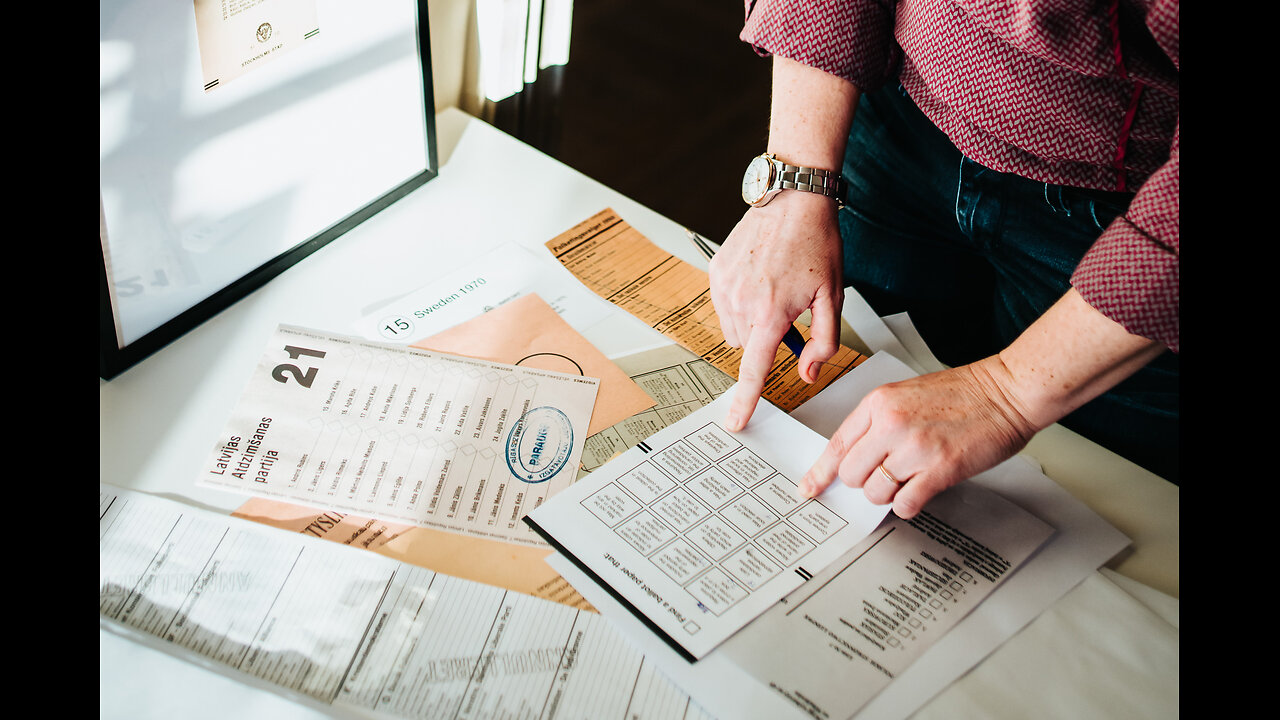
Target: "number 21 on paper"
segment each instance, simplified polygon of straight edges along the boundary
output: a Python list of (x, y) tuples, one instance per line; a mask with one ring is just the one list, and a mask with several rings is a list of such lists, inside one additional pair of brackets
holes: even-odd
[[(293, 364), (283, 363), (275, 367), (272, 371), (272, 377), (278, 382), (287, 384), (290, 377), (301, 386), (309, 389), (317, 376), (319, 369), (315, 367), (307, 367), (305, 371)], [(297, 360), (305, 356), (320, 358), (326, 357), (324, 351), (310, 349), (289, 345), (285, 345), (284, 350), (292, 360)]]

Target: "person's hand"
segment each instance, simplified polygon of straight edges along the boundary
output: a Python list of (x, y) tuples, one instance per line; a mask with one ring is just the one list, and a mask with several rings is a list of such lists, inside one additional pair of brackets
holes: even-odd
[(824, 491), (838, 476), (845, 485), (863, 489), (866, 499), (877, 504), (893, 503), (893, 512), (904, 519), (914, 517), (931, 498), (959, 482), (994, 466), (1022, 449), (1033, 435), (1119, 383), (1165, 350), (1161, 342), (1135, 335), (1088, 304), (1078, 291), (1072, 288), (1003, 351), (969, 365), (882, 386), (868, 394), (842, 424), (800, 484), (800, 492), (810, 498)]
[(1033, 424), (1010, 390), (1009, 374), (997, 355), (972, 364), (881, 386), (867, 395), (842, 424), (800, 484), (801, 494), (811, 497), (823, 492), (837, 477), (849, 487), (862, 488), (866, 499), (877, 505), (892, 503), (894, 513), (906, 520), (916, 515), (931, 498), (946, 489), (1001, 462), (1022, 449), (1040, 427)]
[(749, 209), (710, 262), (711, 297), (728, 346), (744, 348), (739, 370), (738, 386), (725, 424), (730, 431), (741, 430), (752, 415), (785, 333), (805, 309), (812, 310), (811, 337), (798, 361), (799, 376), (807, 382), (815, 381), (821, 364), (837, 351), (839, 340), (839, 314), (843, 303), (842, 248), (833, 200), (813, 193), (785, 190), (763, 207)]

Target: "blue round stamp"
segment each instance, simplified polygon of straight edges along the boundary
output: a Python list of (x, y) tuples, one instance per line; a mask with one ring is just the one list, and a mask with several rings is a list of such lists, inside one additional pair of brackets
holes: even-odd
[(528, 410), (512, 427), (506, 440), (506, 460), (511, 473), (522, 481), (532, 484), (543, 482), (556, 475), (568, 461), (573, 443), (573, 429), (567, 416), (556, 407), (544, 406)]

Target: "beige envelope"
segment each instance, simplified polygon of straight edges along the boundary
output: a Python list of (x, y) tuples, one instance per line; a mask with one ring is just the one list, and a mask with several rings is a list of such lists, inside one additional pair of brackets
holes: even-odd
[(233, 515), (294, 532), (302, 533), (368, 550), (451, 576), (468, 579), (551, 600), (582, 609), (595, 611), (568, 583), (543, 561), (552, 550), (524, 546), (427, 528), (392, 523), (333, 512), (326, 512), (289, 503), (260, 498), (252, 498), (234, 511)]
[(535, 294), (529, 294), (500, 306), (469, 321), (412, 344), (413, 347), (499, 362), (598, 378), (601, 382), (587, 433), (592, 435), (654, 405), (654, 401), (634, 381), (562, 319), (551, 306)]

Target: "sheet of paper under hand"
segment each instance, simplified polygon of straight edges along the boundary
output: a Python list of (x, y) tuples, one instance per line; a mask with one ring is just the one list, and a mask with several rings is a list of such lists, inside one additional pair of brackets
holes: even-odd
[(526, 522), (603, 586), (687, 660), (699, 659), (863, 539), (880, 523), (889, 508), (868, 503), (860, 491), (842, 486), (818, 499), (801, 498), (795, 484), (828, 441), (764, 400), (746, 429), (730, 434), (720, 424), (734, 391), (730, 390), (712, 403), (660, 431), (528, 514)]
[[(1129, 540), (1022, 457), (1014, 457), (941, 495), (926, 508), (927, 518), (906, 522), (891, 516), (859, 545), (696, 663), (690, 663), (616, 600), (609, 590), (559, 553), (547, 561), (699, 703), (721, 718), (855, 717), (891, 720), (907, 717), (971, 669), (1122, 548)], [(832, 432), (865, 394), (880, 384), (915, 376), (911, 369), (881, 351), (792, 415), (821, 433)], [(1112, 608), (1102, 608), (1086, 632), (1106, 632)], [(1008, 667), (987, 672), (998, 703), (1000, 683), (1008, 677)], [(1079, 656), (1094, 657), (1092, 645)], [(954, 705), (932, 714), (945, 715)]]
[(616, 603), (615, 598), (559, 555), (549, 558), (552, 564), (648, 655), (700, 703), (718, 716), (739, 718), (850, 717), (880, 693), (1006, 580), (1054, 532), (1049, 526), (1002, 497), (975, 484), (962, 484), (937, 497), (927, 510), (909, 522), (890, 515), (875, 531), (694, 665), (668, 650)]

